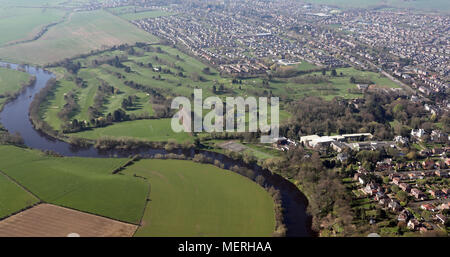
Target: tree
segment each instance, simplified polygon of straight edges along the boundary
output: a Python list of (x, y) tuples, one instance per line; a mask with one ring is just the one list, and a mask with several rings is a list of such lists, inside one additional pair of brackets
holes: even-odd
[(255, 178), (255, 182), (262, 186), (264, 186), (265, 182), (265, 178), (263, 176), (259, 175)]
[(212, 72), (210, 72), (210, 68), (209, 67), (205, 67), (202, 71), (203, 71), (203, 73), (208, 75)]
[(397, 185), (393, 185), (392, 187), (391, 185), (391, 191), (395, 193), (399, 192), (400, 190), (400, 189)]
[(402, 202), (407, 202), (408, 198), (408, 194), (404, 191), (398, 191), (396, 195), (397, 195), (398, 199)]

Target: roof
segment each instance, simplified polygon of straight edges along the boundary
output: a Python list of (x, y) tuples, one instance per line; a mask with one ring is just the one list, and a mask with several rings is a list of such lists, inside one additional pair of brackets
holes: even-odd
[(325, 136), (323, 137), (322, 137), (312, 140), (312, 141), (316, 143), (331, 142), (335, 141), (335, 139)]
[(357, 133), (355, 134), (344, 134), (341, 136), (346, 137), (353, 137), (368, 136), (372, 136), (372, 134), (370, 133)]
[(299, 139), (302, 141), (307, 141), (319, 138), (321, 137), (317, 135), (307, 135), (309, 136), (304, 136)]

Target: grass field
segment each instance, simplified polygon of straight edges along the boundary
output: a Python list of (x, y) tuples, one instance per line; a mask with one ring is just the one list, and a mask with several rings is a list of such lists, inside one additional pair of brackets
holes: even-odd
[(175, 133), (171, 128), (171, 119), (152, 119), (150, 120), (141, 120), (121, 122), (113, 125), (101, 128), (70, 134), (77, 137), (92, 139), (97, 139), (103, 136), (130, 137), (156, 142), (163, 141), (174, 140), (180, 143), (193, 141), (193, 137), (186, 133)]
[(65, 158), (47, 157), (36, 151), (9, 146), (0, 146), (0, 170), (12, 178), (46, 202), (112, 218), (132, 223), (138, 223), (142, 214), (148, 189), (148, 185), (143, 181), (135, 177), (115, 175), (111, 174), (113, 170), (126, 162), (126, 159)]
[(147, 178), (151, 186), (150, 200), (146, 209), (141, 226), (135, 236), (271, 236), (275, 225), (272, 199), (264, 190), (255, 183), (241, 176), (229, 171), (222, 170), (214, 166), (178, 160), (142, 160), (128, 168), (123, 172), (129, 175), (134, 174)]
[(10, 93), (16, 92), (16, 91), (20, 90), (23, 84), (28, 82), (30, 78), (30, 75), (24, 72), (14, 70), (0, 67), (0, 95), (2, 95), (9, 92)]
[[(0, 145), (0, 170), (23, 186), (45, 202), (136, 224), (143, 220), (136, 236), (271, 236), (275, 224), (272, 198), (259, 186), (250, 180), (232, 172), (220, 169), (214, 166), (179, 160), (142, 160), (128, 167), (119, 174), (111, 174), (112, 170), (124, 164), (127, 159), (107, 159), (52, 157), (46, 156), (37, 151), (10, 146)], [(0, 174), (0, 218), (38, 202), (38, 200), (6, 177)], [(150, 202), (145, 201), (150, 191)]]
[[(14, 70), (0, 67), (0, 95), (5, 95), (9, 93), (14, 93), (20, 90), (24, 84), (28, 82), (31, 78), (30, 75), (24, 72)], [(0, 97), (0, 109), (6, 101), (8, 97)]]
[(434, 10), (446, 12), (450, 11), (450, 2), (446, 0), (416, 0), (412, 1), (398, 0), (306, 0), (305, 2), (320, 4), (325, 4), (332, 5), (345, 8), (365, 8), (381, 6), (381, 5), (393, 7), (406, 8), (411, 8), (419, 10)]
[(0, 58), (12, 61), (29, 63), (42, 65), (55, 62), (84, 53), (88, 53), (92, 50), (101, 49), (103, 48), (126, 43), (145, 42), (155, 42), (157, 39), (153, 36), (129, 23), (125, 20), (111, 14), (105, 11), (99, 10), (100, 11), (78, 12), (70, 14), (66, 21), (53, 27), (38, 40), (31, 42), (0, 48)]
[(0, 42), (0, 46), (14, 42), (33, 39), (45, 25), (60, 21), (66, 12), (58, 9), (48, 8), (26, 8), (8, 7), (2, 6), (0, 9), (0, 29), (1, 33)]
[[(345, 98), (361, 98), (363, 94), (356, 94), (353, 92), (349, 92), (349, 89), (353, 90), (357, 88), (356, 84), (350, 83), (350, 78), (353, 77), (372, 81), (377, 88), (399, 88), (399, 86), (394, 82), (380, 74), (367, 71), (360, 71), (353, 68), (339, 68), (341, 69), (336, 69), (338, 76), (332, 77), (328, 71), (326, 76), (322, 76), (321, 72), (315, 72), (287, 79), (276, 79), (271, 84), (273, 93), (283, 98), (292, 99), (299, 98), (303, 96), (319, 96), (327, 100), (330, 100), (337, 96)], [(314, 84), (310, 83), (297, 83), (295, 79), (301, 79), (310, 76), (315, 76), (323, 78), (324, 82)], [(343, 75), (340, 76), (341, 71)]]
[(151, 10), (153, 11), (147, 11), (139, 12), (133, 13), (135, 12), (125, 13), (119, 14), (118, 16), (123, 18), (127, 20), (138, 20), (146, 18), (154, 18), (158, 17), (165, 16), (173, 15), (173, 13), (156, 10)]
[(34, 204), (40, 201), (23, 189), (7, 177), (0, 173), (0, 219), (21, 210)]

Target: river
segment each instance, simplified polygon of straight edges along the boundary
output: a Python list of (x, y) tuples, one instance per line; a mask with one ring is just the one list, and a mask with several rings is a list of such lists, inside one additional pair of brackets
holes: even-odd
[[(34, 129), (29, 117), (29, 107), (34, 97), (46, 84), (48, 80), (55, 77), (54, 74), (39, 68), (28, 66), (22, 66), (27, 73), (36, 77), (35, 83), (27, 88), (15, 99), (6, 104), (0, 114), (0, 123), (11, 133), (18, 133), (22, 136), (24, 143), (27, 147), (42, 150), (50, 150), (65, 156), (76, 157), (106, 158), (125, 157), (140, 153), (143, 157), (150, 158), (156, 154), (163, 154), (167, 152), (163, 149), (143, 149), (132, 151), (100, 151), (92, 146), (87, 148), (81, 148), (75, 147), (68, 143), (57, 139), (52, 138)], [(236, 164), (249, 167), (256, 172), (256, 174), (264, 176), (267, 182), (280, 191), (284, 209), (284, 218), (288, 231), (286, 236), (309, 236), (312, 234), (310, 230), (310, 221), (306, 211), (307, 200), (294, 184), (280, 176), (262, 168), (256, 165), (250, 167), (242, 162), (237, 162), (224, 155), (214, 152), (199, 150), (194, 150), (183, 153), (192, 156), (197, 153), (201, 153), (210, 157), (221, 161), (227, 169)], [(18, 69), (19, 65), (0, 62), (0, 66), (4, 66), (8, 65), (13, 69)], [(180, 149), (174, 153), (181, 153)]]

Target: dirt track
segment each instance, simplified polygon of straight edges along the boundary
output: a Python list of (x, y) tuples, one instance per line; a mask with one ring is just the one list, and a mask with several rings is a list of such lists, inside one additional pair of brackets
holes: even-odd
[(137, 228), (137, 226), (94, 215), (81, 212), (49, 204), (41, 204), (39, 205), (10, 217), (0, 222), (0, 237), (66, 237), (70, 234), (83, 237), (129, 237), (133, 235)]

